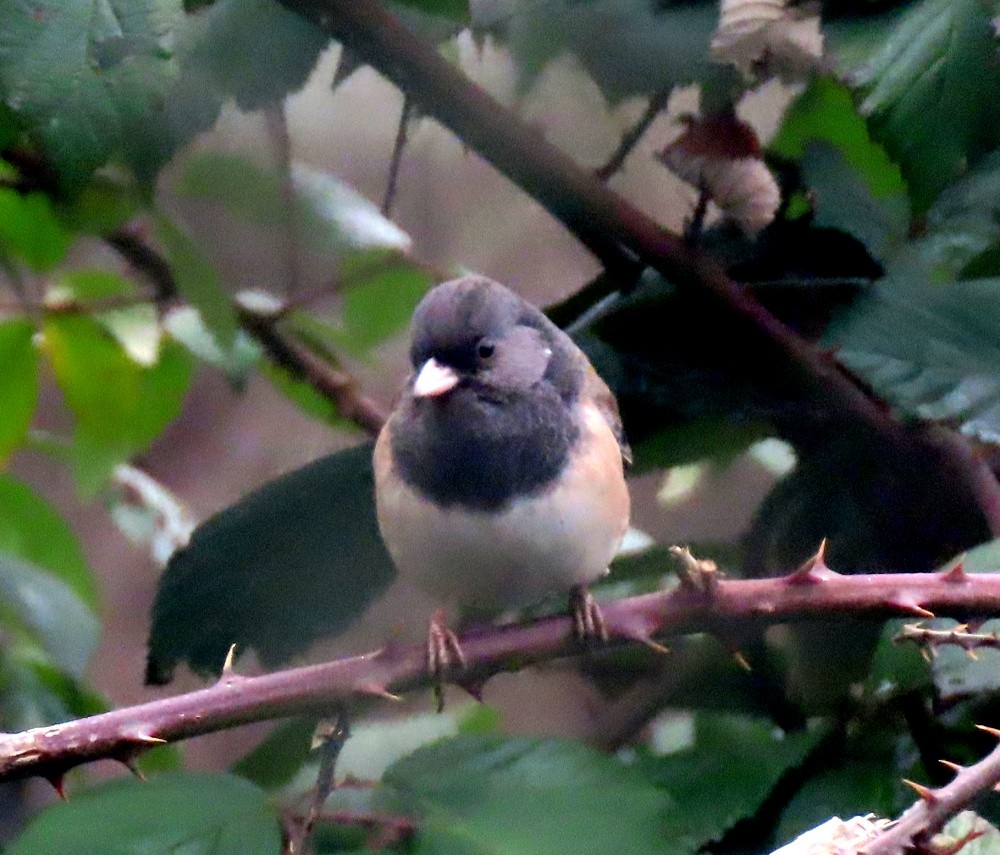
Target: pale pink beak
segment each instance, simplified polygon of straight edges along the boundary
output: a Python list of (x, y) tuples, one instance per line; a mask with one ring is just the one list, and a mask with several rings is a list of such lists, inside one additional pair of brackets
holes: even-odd
[(455, 370), (440, 363), (432, 358), (426, 361), (420, 369), (414, 382), (412, 394), (416, 397), (435, 397), (443, 394), (454, 388), (459, 383), (459, 377)]

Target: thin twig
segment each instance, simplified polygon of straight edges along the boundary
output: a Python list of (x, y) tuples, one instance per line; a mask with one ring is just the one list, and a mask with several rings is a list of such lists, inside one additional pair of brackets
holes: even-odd
[[(373, 437), (377, 434), (385, 420), (386, 413), (376, 402), (361, 394), (353, 376), (338, 367), (333, 366), (289, 335), (278, 328), (279, 314), (268, 314), (254, 311), (235, 301), (234, 308), (243, 328), (260, 343), (269, 359), (295, 376), (305, 380), (317, 391), (335, 405), (339, 414), (355, 423)], [(128, 229), (116, 233), (105, 240), (144, 276), (151, 281), (161, 299), (173, 299), (178, 292), (169, 263), (155, 250), (145, 243), (138, 229)]]
[(605, 182), (621, 170), (625, 162), (656, 118), (667, 106), (671, 91), (667, 89), (653, 94), (645, 111), (638, 121), (623, 134), (619, 147), (604, 164), (596, 170), (595, 175), (599, 181)]
[(301, 265), (299, 247), (298, 219), (296, 207), (296, 197), (292, 174), (292, 148), (284, 102), (265, 111), (268, 132), (274, 149), (281, 179), (281, 196), (282, 210), (280, 220), (284, 227), (286, 264), (286, 296), (290, 297), (298, 293), (301, 283)]
[[(181, 740), (251, 722), (340, 709), (350, 712), (373, 698), (394, 698), (396, 694), (427, 687), (435, 680), (426, 667), (426, 644), (390, 646), (374, 653), (248, 678), (225, 671), (217, 683), (206, 689), (78, 720), (0, 736), (0, 781), (39, 775), (57, 781), (72, 767), (101, 758), (132, 759), (151, 745)], [(1000, 614), (1000, 574), (959, 572), (844, 576), (813, 564), (782, 578), (751, 580), (720, 580), (709, 593), (683, 588), (604, 603), (602, 609), (613, 647), (635, 643), (647, 644), (650, 638), (696, 632), (730, 633), (776, 623), (845, 615), (858, 619), (884, 619), (904, 614), (932, 616), (936, 613), (958, 617)], [(453, 677), (460, 685), (479, 685), (495, 673), (581, 652), (572, 635), (572, 618), (559, 615), (524, 624), (479, 631), (461, 640), (467, 667)]]
[(408, 128), (414, 113), (414, 103), (408, 96), (404, 96), (391, 158), (385, 191), (381, 207), (382, 214), (387, 218), (391, 217), (397, 191), (398, 179), (403, 155), (408, 139)]
[(958, 646), (967, 652), (972, 658), (976, 658), (974, 651), (985, 648), (1000, 649), (1000, 634), (988, 633), (970, 632), (967, 625), (961, 624), (951, 629), (939, 630), (923, 627), (918, 624), (906, 625), (892, 640), (897, 643), (910, 642), (915, 643), (920, 647), (926, 658), (932, 658), (937, 649), (943, 646)]

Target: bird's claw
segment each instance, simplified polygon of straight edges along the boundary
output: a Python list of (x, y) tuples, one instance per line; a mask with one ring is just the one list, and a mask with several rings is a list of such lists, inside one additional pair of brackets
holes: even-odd
[(428, 673), (432, 679), (438, 712), (442, 712), (444, 707), (444, 681), (446, 676), (456, 670), (465, 669), (467, 661), (457, 636), (446, 624), (446, 613), (442, 609), (435, 612), (429, 623), (426, 649)]
[(580, 643), (589, 644), (597, 642), (607, 643), (609, 639), (608, 629), (602, 612), (596, 600), (585, 586), (578, 586), (573, 589), (570, 596), (570, 606), (573, 623), (573, 630), (574, 636)]

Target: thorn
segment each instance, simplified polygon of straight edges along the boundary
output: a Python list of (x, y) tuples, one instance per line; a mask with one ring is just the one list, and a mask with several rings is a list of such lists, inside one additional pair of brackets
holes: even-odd
[(230, 645), (222, 669), (222, 677), (224, 678), (233, 674), (234, 672), (234, 664), (237, 645), (234, 643)]
[(926, 618), (936, 618), (935, 614), (918, 604), (912, 597), (900, 596), (891, 599), (887, 601), (887, 605), (902, 611), (920, 616)]
[(965, 570), (963, 562), (960, 561), (952, 567), (939, 573), (939, 578), (944, 582), (952, 584), (960, 584), (969, 581), (969, 575)]
[(942, 765), (956, 773), (956, 774), (964, 770), (965, 767), (957, 763), (944, 759), (940, 759), (938, 762)]
[(809, 558), (796, 570), (784, 578), (785, 582), (790, 585), (817, 584), (824, 582), (837, 575), (827, 565), (825, 560), (827, 541), (824, 537), (815, 554)]
[(735, 649), (732, 653), (734, 661), (744, 670), (749, 673), (753, 672), (752, 667), (741, 651)]
[(965, 648), (965, 652), (968, 658), (973, 661), (978, 661), (979, 657), (977, 653), (971, 648)]
[(67, 794), (65, 788), (65, 772), (59, 772), (44, 776), (54, 788), (59, 798), (63, 801), (68, 801)]
[(135, 760), (130, 757), (119, 757), (118, 760), (123, 765), (139, 780), (144, 782), (147, 780), (145, 776), (135, 763)]
[(484, 703), (483, 692), (485, 685), (485, 680), (469, 679), (456, 680), (456, 684), (461, 688), (475, 700), (479, 703)]
[(157, 737), (147, 733), (140, 732), (138, 733), (127, 734), (126, 737), (131, 741), (149, 745), (155, 745), (166, 744), (168, 740)]
[(984, 725), (976, 724), (975, 727), (980, 730), (993, 736), (1000, 739), (1000, 729), (999, 729)]
[(901, 782), (914, 790), (921, 799), (929, 804), (931, 804), (937, 801), (937, 795), (933, 790), (917, 782), (904, 778)]
[(389, 692), (385, 686), (374, 683), (366, 683), (357, 686), (356, 691), (362, 694), (369, 695), (396, 702), (402, 702), (404, 699), (399, 695)]

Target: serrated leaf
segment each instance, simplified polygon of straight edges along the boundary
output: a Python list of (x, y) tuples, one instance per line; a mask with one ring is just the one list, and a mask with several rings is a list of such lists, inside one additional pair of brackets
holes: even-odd
[(163, 104), (140, 125), (134, 164), (141, 179), (151, 182), (180, 146), (214, 125), (223, 104), (232, 99), (244, 111), (262, 110), (280, 104), (284, 98), (302, 87), (330, 39), (322, 30), (275, 0), (219, 0), (190, 17), (179, 35), (176, 51), (179, 71), (164, 95)]
[(99, 637), (100, 625), (90, 610), (66, 583), (50, 573), (4, 553), (0, 555), (0, 612), (24, 626), (60, 667), (73, 677), (80, 678)]
[[(71, 238), (56, 217), (49, 199), (41, 193), (21, 194), (12, 189), (0, 188), (0, 253), (24, 264), (36, 271), (43, 272), (51, 269), (63, 260), (70, 244)], [(3, 14), (0, 10), (0, 21)]]
[(229, 296), (224, 289), (219, 275), (203, 251), (185, 231), (166, 216), (161, 214), (156, 219), (157, 234), (164, 245), (178, 290), (191, 305), (198, 310), (205, 325), (211, 332), (220, 348), (227, 350), (233, 347), (238, 328), (236, 316)]
[(473, 4), (473, 25), (478, 31), (491, 32), (512, 51), (522, 91), (526, 90), (550, 61), (569, 51), (579, 61), (610, 100), (619, 100), (634, 94), (647, 95), (709, 78), (713, 73), (737, 76), (734, 70), (710, 65), (708, 55), (712, 35), (718, 23), (718, 4), (710, 2), (668, 2), (651, 4), (642, 0), (591, 0), (585, 3), (562, 0), (540, 3), (529, 0), (516, 0), (502, 5)]
[(915, 213), (926, 212), (939, 192), (960, 174), (960, 169), (1000, 143), (1000, 107), (994, 94), (1000, 90), (1000, 64), (996, 63), (997, 41), (991, 22), (997, 11), (992, 0), (923, 0), (903, 18), (883, 46), (856, 80), (865, 95), (860, 111), (868, 116), (872, 132), (901, 167), (909, 187)]
[(681, 852), (665, 814), (670, 800), (635, 769), (580, 744), (558, 739), (507, 738), (495, 735), (461, 735), (429, 746), (396, 763), (385, 775), (386, 799), (418, 813), (423, 820), (413, 844), (413, 852), (486, 853), (509, 852), (550, 855), (616, 852), (620, 855)]
[(371, 600), (387, 587), (396, 572), (380, 538), (375, 514), (370, 444), (365, 444), (325, 457), (269, 483), (204, 523), (194, 534), (188, 547), (175, 554), (159, 583), (150, 638), (149, 678), (156, 682), (168, 681), (177, 662), (186, 661), (199, 673), (218, 672), (231, 644), (254, 649), (265, 664), (273, 666), (306, 649), (316, 638), (336, 636), (358, 618)]
[(141, 852), (145, 855), (172, 855), (179, 852), (219, 855), (280, 855), (282, 839), (276, 818), (269, 808), (264, 793), (245, 780), (221, 774), (169, 772), (143, 782), (128, 778), (118, 779), (73, 796), (71, 801), (55, 804), (33, 820), (23, 834), (7, 848), (8, 855), (63, 855), (71, 851), (80, 855), (106, 855), (110, 852)]
[(47, 161), (54, 165), (61, 181), (70, 187), (79, 187), (94, 169), (121, 151), (128, 155), (136, 138), (133, 126), (138, 117), (155, 112), (172, 73), (171, 39), (183, 13), (180, 0), (100, 0), (42, 0), (32, 3), (0, 3), (0, 94), (31, 135), (42, 142)]
[[(946, 645), (935, 649), (935, 655), (929, 666), (937, 696), (944, 701), (950, 701), (973, 695), (996, 693), (1000, 688), (1000, 651), (990, 648), (976, 651), (976, 659), (971, 658), (960, 646)], [(967, 573), (996, 573), (1000, 567), (1000, 540), (992, 540), (956, 557), (947, 567), (960, 563)], [(1000, 620), (988, 620), (975, 630), (984, 633), (1000, 633)], [(944, 619), (927, 623), (928, 628), (943, 629), (953, 629), (957, 621)]]
[(810, 142), (806, 147), (801, 163), (802, 184), (813, 194), (814, 225), (820, 228), (835, 228), (858, 239), (873, 258), (884, 261), (903, 240), (908, 229), (909, 213), (906, 197), (901, 193), (877, 199), (839, 149), (825, 142)]
[(191, 360), (177, 343), (164, 342), (157, 365), (145, 369), (130, 358), (116, 340), (110, 337), (95, 319), (79, 314), (49, 314), (44, 321), (45, 348), (67, 403), (77, 419), (75, 463), (78, 486), (85, 495), (90, 495), (99, 486), (115, 464), (145, 449), (178, 414), (191, 377)]
[(891, 161), (883, 147), (872, 139), (865, 121), (856, 108), (850, 91), (845, 85), (830, 77), (817, 76), (788, 109), (775, 136), (768, 145), (768, 151), (776, 155), (795, 160), (802, 160), (810, 143), (824, 141), (840, 150), (848, 164), (860, 173), (874, 197), (881, 198), (903, 193), (905, 186), (898, 166)]
[(642, 763), (643, 770), (650, 780), (665, 789), (670, 795), (677, 815), (675, 833), (689, 852), (700, 851), (706, 842), (717, 839), (738, 820), (754, 815), (784, 774), (801, 764), (822, 735), (820, 729), (784, 734), (769, 721), (742, 716), (699, 714), (695, 719), (694, 744), (690, 749), (660, 757), (645, 757)]
[(3, 403), (0, 409), (0, 468), (5, 464), (10, 455), (22, 442), (26, 436), (36, 408), (39, 387), (38, 376), (38, 354), (33, 342), (35, 329), (32, 323), (23, 319), (11, 319), (0, 323), (0, 365), (4, 366), (0, 374), (0, 399)]
[(20, 559), (48, 570), (64, 581), (86, 605), (96, 609), (98, 602), (97, 586), (78, 542), (70, 528), (54, 508), (30, 487), (8, 475), (0, 475), (0, 550)]
[(995, 443), (1000, 439), (1000, 279), (966, 280), (936, 285), (928, 280), (923, 264), (913, 263), (895, 270), (829, 328), (826, 342), (837, 345), (839, 359), (874, 386), (878, 393), (910, 414), (929, 419), (960, 421), (962, 432)]

